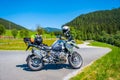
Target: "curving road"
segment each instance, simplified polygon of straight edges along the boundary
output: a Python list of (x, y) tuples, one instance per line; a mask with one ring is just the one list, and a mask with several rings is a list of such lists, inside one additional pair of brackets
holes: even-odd
[[(0, 80), (61, 80), (68, 74), (72, 72), (78, 70), (76, 69), (71, 69), (68, 64), (64, 64), (60, 65), (57, 66), (53, 64), (45, 66), (45, 68), (43, 70), (39, 71), (30, 71), (26, 64), (26, 60), (25, 62), (27, 55), (31, 52), (27, 51), (29, 52), (21, 51), (0, 51)], [(86, 44), (80, 45), (79, 44), (80, 48), (80, 49), (75, 51), (80, 53), (83, 58), (84, 63), (83, 63), (82, 67), (86, 66), (87, 65), (93, 61), (99, 58), (110, 51), (111, 50), (107, 48), (103, 48), (88, 46), (86, 46), (87, 42)]]

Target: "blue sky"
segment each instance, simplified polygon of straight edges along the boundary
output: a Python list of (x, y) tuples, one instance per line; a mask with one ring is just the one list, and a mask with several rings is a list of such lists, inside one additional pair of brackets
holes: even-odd
[(84, 14), (95, 11), (100, 10), (111, 10), (111, 9), (120, 7), (120, 0), (0, 0), (0, 18), (2, 18), (6, 19), (23, 26), (29, 29), (34, 29), (39, 25), (43, 27), (52, 27), (61, 28), (62, 25), (72, 20), (76, 17), (82, 14)]

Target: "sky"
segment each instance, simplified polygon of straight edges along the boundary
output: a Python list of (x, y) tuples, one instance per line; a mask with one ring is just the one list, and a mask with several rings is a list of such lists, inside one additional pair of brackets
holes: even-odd
[(25, 27), (29, 29), (36, 29), (37, 26), (46, 27), (61, 28), (61, 26), (68, 22), (69, 22), (74, 19), (78, 16), (82, 14), (87, 14), (87, 13), (96, 11), (101, 10), (110, 10), (114, 8), (120, 8), (120, 0), (0, 0), (0, 18), (3, 18), (8, 20)]

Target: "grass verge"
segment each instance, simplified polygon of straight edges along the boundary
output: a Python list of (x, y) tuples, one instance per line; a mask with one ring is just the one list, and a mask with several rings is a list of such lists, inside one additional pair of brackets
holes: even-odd
[(94, 41), (89, 45), (103, 47), (108, 47), (112, 49), (113, 50), (101, 58), (95, 61), (92, 65), (85, 68), (84, 70), (74, 77), (73, 77), (69, 80), (120, 80), (120, 48), (118, 47), (103, 43)]
[[(0, 39), (0, 50), (25, 50), (27, 47), (23, 41), (23, 39)], [(46, 45), (51, 46), (56, 39), (57, 38), (51, 38), (47, 39), (43, 39), (43, 43), (48, 44)], [(80, 44), (82, 43), (82, 41), (76, 40), (77, 43)]]
[[(23, 39), (0, 39), (0, 50), (25, 50), (27, 47), (23, 41)], [(44, 39), (43, 42), (44, 43), (50, 46), (56, 39)]]

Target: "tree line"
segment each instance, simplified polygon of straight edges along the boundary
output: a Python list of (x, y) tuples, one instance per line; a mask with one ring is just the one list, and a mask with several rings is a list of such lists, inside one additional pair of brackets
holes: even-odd
[[(11, 29), (11, 33), (15, 39), (18, 34), (18, 32), (19, 30), (20, 36), (22, 38), (26, 36), (29, 36), (29, 31), (25, 29), (17, 30), (18, 29)], [(2, 35), (6, 33), (6, 29), (4, 25), (0, 24), (0, 35)]]
[(120, 48), (120, 8), (116, 8), (118, 9), (107, 10), (101, 11), (97, 11), (86, 14), (83, 14), (79, 16), (70, 22), (65, 24), (66, 25), (70, 26), (72, 35), (77, 39), (88, 40), (95, 40), (108, 43), (114, 45), (119, 46)]
[[(31, 36), (30, 33), (34, 33), (31, 35), (36, 34), (42, 35), (47, 34), (51, 36), (51, 37), (56, 36), (62, 33), (61, 32), (61, 31), (48, 32), (48, 31), (43, 28), (39, 26), (38, 25), (35, 31), (33, 31), (25, 29), (21, 29), (19, 30), (15, 28), (13, 29), (11, 29), (11, 33), (14, 38), (16, 38), (19, 32), (19, 34), (20, 38), (29, 37)], [(0, 24), (0, 35), (2, 35), (6, 33), (7, 32), (5, 31), (9, 29), (6, 29), (4, 25)]]

